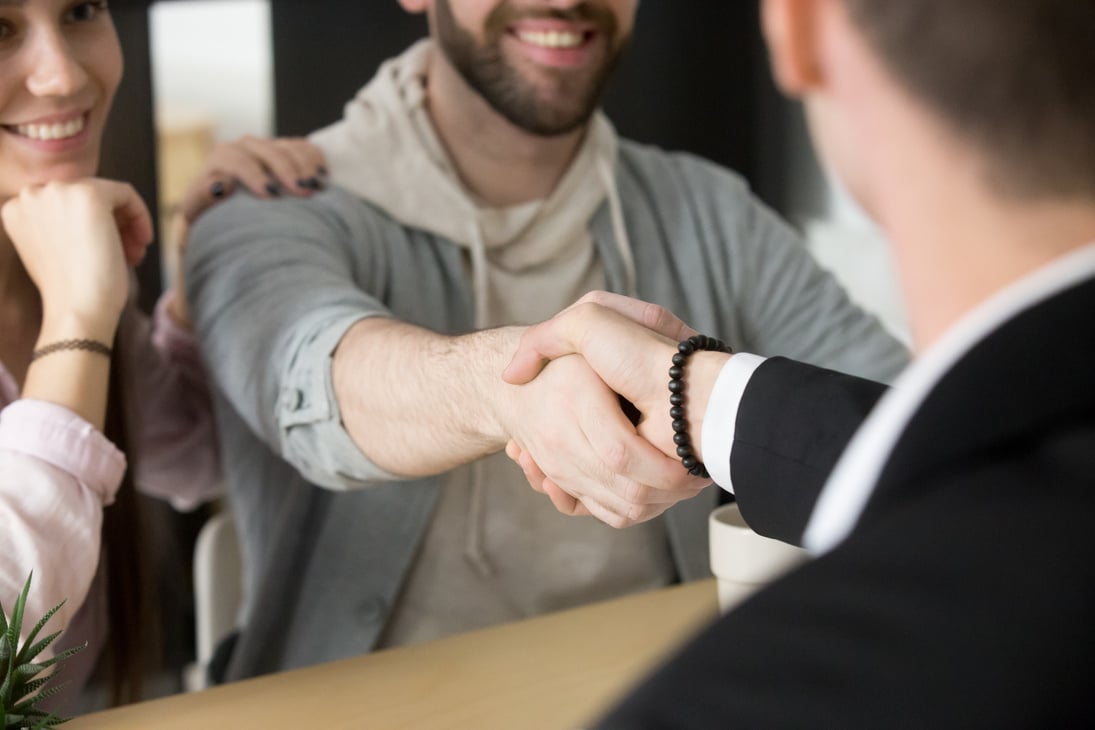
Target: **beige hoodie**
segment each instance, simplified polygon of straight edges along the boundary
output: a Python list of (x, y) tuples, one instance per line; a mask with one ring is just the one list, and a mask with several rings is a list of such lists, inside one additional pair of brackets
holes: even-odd
[[(436, 234), (466, 249), (476, 300), (476, 328), (537, 322), (550, 317), (589, 290), (606, 286), (604, 272), (588, 228), (590, 219), (608, 199), (617, 242), (627, 270), (629, 291), (634, 289), (633, 263), (615, 185), (616, 133), (603, 114), (596, 113), (573, 163), (548, 198), (501, 209), (482, 206), (463, 186), (431, 123), (426, 104), (426, 77), (431, 44), (425, 40), (381, 66), (375, 78), (347, 105), (343, 120), (311, 136), (325, 153), (332, 181), (380, 207), (403, 225)], [(676, 575), (661, 520), (620, 532), (591, 519), (559, 516), (546, 498), (530, 490), (520, 470), (502, 454), (495, 454), (446, 474), (437, 507), (379, 646), (411, 643), (669, 583)]]
[[(595, 114), (582, 145), (568, 171), (548, 198), (504, 208), (483, 207), (463, 186), (434, 129), (427, 110), (425, 80), (431, 43), (423, 40), (402, 55), (383, 64), (372, 81), (347, 105), (343, 120), (314, 134), (311, 139), (325, 151), (332, 180), (381, 208), (403, 225), (431, 232), (469, 250), (476, 298), (476, 328), (537, 322), (555, 313), (589, 290), (604, 287), (604, 278), (588, 230), (589, 220), (609, 195), (617, 238), (629, 270), (629, 289), (633, 289), (633, 264), (613, 179), (618, 145), (614, 129), (602, 113)], [(397, 164), (378, 169), (377, 160), (397, 160)]]

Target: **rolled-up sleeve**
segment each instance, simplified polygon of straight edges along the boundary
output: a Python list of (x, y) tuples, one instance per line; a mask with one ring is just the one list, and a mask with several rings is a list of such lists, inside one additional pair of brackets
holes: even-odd
[(394, 481), (401, 478), (382, 469), (365, 456), (353, 441), (344, 427), (334, 388), (332, 373), (333, 354), (341, 339), (353, 324), (363, 318), (361, 312), (346, 312), (313, 326), (304, 325), (289, 344), (286, 369), (281, 379), (276, 408), (282, 455), (296, 467), (309, 480), (331, 489), (352, 489), (375, 483)]
[(48, 631), (66, 626), (84, 601), (98, 565), (103, 507), (113, 501), (126, 467), (125, 456), (93, 426), (68, 409), (45, 401), (18, 399), (0, 411), (0, 595), (7, 607), (19, 593), (32, 570), (35, 577), (26, 608), (27, 615), (38, 616), (65, 600), (65, 604), (51, 620)]
[(369, 460), (345, 432), (332, 381), (332, 356), (342, 338), (357, 320), (391, 314), (358, 278), (383, 279), (376, 253), (361, 240), (369, 234), (344, 216), (350, 205), (359, 205), (342, 191), (332, 190), (308, 200), (283, 200), (274, 204), (239, 195), (207, 212), (191, 231), (186, 255), (188, 296), (206, 364), (221, 394), (258, 437), (314, 484), (331, 489), (350, 489), (398, 479)]

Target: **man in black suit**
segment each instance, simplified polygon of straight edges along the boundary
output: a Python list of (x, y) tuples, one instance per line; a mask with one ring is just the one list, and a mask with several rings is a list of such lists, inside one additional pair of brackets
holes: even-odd
[[(1095, 724), (1095, 342), (1095, 3), (1056, 0), (765, 0), (765, 28), (777, 80), (787, 92), (803, 98), (822, 156), (886, 233), (898, 262), (918, 358), (891, 388), (785, 360), (699, 350), (671, 378), (683, 384), (683, 453), (705, 461), (715, 481), (736, 493), (744, 517), (760, 533), (804, 544), (816, 557), (722, 618), (653, 675), (601, 722), (607, 728), (810, 727), (1048, 727)], [(516, 383), (531, 378), (543, 359), (577, 352), (645, 415), (639, 431), (668, 452), (674, 448), (666, 411), (665, 371), (678, 339), (694, 333), (654, 306), (599, 293), (530, 332), (506, 377)], [(565, 511), (581, 514), (584, 505), (541, 475), (519, 448), (510, 449), (533, 483)]]

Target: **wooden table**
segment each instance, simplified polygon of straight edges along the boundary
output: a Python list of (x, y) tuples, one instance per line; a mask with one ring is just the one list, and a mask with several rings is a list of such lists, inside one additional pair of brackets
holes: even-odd
[(590, 722), (676, 646), (717, 614), (715, 581), (707, 580), (583, 607), (443, 639), (143, 703), (77, 718), (65, 726), (71, 730), (182, 729), (186, 730), (307, 728), (342, 729), (476, 729), (577, 729)]

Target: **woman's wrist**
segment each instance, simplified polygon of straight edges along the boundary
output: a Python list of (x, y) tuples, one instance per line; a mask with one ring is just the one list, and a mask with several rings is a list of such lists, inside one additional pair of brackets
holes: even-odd
[(114, 313), (99, 311), (92, 313), (83, 313), (73, 310), (68, 310), (61, 312), (51, 312), (48, 308), (43, 313), (42, 323), (35, 347), (36, 350), (62, 340), (76, 340), (83, 339), (101, 342), (108, 345), (112, 343), (120, 318), (120, 312)]

